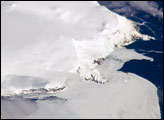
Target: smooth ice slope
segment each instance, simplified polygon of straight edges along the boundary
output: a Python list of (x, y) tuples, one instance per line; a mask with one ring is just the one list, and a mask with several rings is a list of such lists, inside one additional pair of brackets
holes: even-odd
[[(151, 59), (133, 52), (135, 51), (119, 50), (124, 46), (133, 42), (138, 38), (145, 40), (154, 39), (148, 36), (140, 34), (137, 30), (134, 22), (127, 19), (112, 12), (101, 6), (96, 2), (66, 2), (44, 1), (37, 2), (33, 1), (5, 2), (1, 1), (1, 41), (2, 45), (1, 52), (1, 71), (2, 95), (11, 95), (16, 93), (20, 93), (23, 89), (52, 88), (59, 87), (65, 85), (67, 86), (65, 92), (59, 93), (57, 95), (68, 100), (65, 104), (67, 104), (58, 111), (67, 110), (62, 114), (52, 114), (57, 110), (52, 107), (55, 106), (60, 108), (60, 104), (54, 104), (50, 102), (37, 100), (38, 107), (34, 108), (36, 112), (32, 113), (27, 110), (27, 114), (22, 113), (18, 110), (18, 115), (14, 115), (15, 118), (25, 117), (30, 118), (66, 118), (69, 116), (72, 118), (131, 118), (160, 118), (160, 114), (157, 95), (156, 91), (156, 87), (144, 79), (132, 74), (127, 74), (117, 71), (125, 61), (132, 59)], [(12, 118), (12, 114), (7, 115)], [(96, 82), (105, 84), (97, 84)], [(136, 103), (134, 101), (139, 98)], [(27, 104), (29, 102), (21, 102)], [(5, 105), (8, 107), (13, 107), (12, 106)], [(5, 110), (5, 106), (1, 110)], [(4, 112), (9, 112), (8, 109)], [(20, 105), (16, 103), (17, 107)], [(119, 59), (116, 57), (122, 57)]]
[[(149, 37), (140, 34), (136, 31), (135, 26), (133, 22), (110, 11), (105, 8), (98, 5), (97, 2), (69, 2), (69, 6), (66, 2), (30, 2), (26, 2), (2, 2), (2, 42), (2, 77), (1, 75), (2, 82), (6, 79), (12, 76), (17, 78), (24, 76), (28, 76), (42, 79), (47, 79), (47, 84), (44, 84), (45, 87), (50, 87), (53, 82), (58, 82), (59, 80), (54, 79), (55, 77), (54, 73), (59, 72), (65, 73), (70, 72), (76, 73), (77, 69), (82, 79), (94, 79), (91, 77), (100, 72), (96, 70), (92, 70), (98, 65), (93, 62), (99, 58), (104, 58), (108, 55), (115, 49), (128, 44), (135, 40), (137, 38), (149, 39)], [(101, 74), (94, 80), (101, 82), (106, 82), (106, 79), (101, 78)], [(15, 92), (14, 88), (12, 89), (5, 93)], [(65, 78), (59, 78), (61, 79), (59, 83), (65, 81)]]

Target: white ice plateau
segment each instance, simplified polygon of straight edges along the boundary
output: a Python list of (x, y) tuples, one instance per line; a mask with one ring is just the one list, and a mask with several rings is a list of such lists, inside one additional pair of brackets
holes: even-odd
[[(153, 61), (153, 59), (137, 53), (133, 50), (129, 50), (124, 47), (139, 38), (145, 40), (155, 39), (154, 38), (140, 33), (136, 27), (136, 23), (107, 9), (96, 2), (86, 2), (76, 1), (71, 2), (39, 1), (16, 1), (18, 2), (1, 1), (1, 73), (1, 96), (10, 96), (11, 99), (1, 97), (1, 110), (2, 118), (123, 118), (161, 118), (157, 93), (157, 88), (150, 81), (131, 73), (125, 73), (117, 70), (122, 67), (124, 63), (132, 59), (144, 59)], [(52, 89), (60, 89), (65, 88), (60, 91), (54, 93)], [(32, 91), (41, 90), (45, 92), (43, 93), (40, 91), (36, 93), (32, 93)], [(59, 99), (49, 99), (54, 96)], [(12, 97), (19, 94), (18, 98)], [(37, 98), (37, 100), (32, 100), (32, 98)]]

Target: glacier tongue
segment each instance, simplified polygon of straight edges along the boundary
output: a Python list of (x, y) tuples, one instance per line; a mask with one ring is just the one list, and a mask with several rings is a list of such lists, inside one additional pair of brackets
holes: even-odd
[[(24, 1), (8, 2), (1, 2), (2, 9), (1, 14), (2, 54), (1, 71), (2, 95), (19, 93), (23, 90), (44, 88), (49, 89), (66, 85), (67, 90), (53, 94), (68, 100), (60, 110), (59, 108), (59, 113), (63, 111), (65, 112), (62, 114), (57, 114), (53, 115), (56, 109), (53, 106), (60, 108), (61, 104), (59, 104), (47, 101), (36, 101), (37, 105), (35, 113), (28, 112), (28, 116), (22, 115), (26, 118), (67, 118), (70, 113), (71, 118), (160, 118), (160, 114), (156, 89), (154, 85), (146, 80), (133, 74), (127, 74), (117, 71), (125, 62), (131, 59), (143, 59), (152, 60), (152, 59), (128, 50), (121, 48), (140, 38), (144, 40), (154, 39), (152, 37), (139, 33), (134, 22), (129, 20), (122, 16), (120, 16), (101, 6), (96, 2), (73, 2), (39, 1)], [(16, 108), (23, 105), (28, 106), (28, 102), (22, 102), (22, 104), (17, 104)], [(94, 82), (103, 83), (107, 84), (97, 84)]]

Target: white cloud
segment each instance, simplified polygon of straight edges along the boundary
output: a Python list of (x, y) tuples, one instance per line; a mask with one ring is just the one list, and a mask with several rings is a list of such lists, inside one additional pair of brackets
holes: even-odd
[(156, 16), (160, 18), (163, 18), (163, 8), (158, 9), (160, 8), (159, 7), (157, 3), (152, 1), (129, 1), (131, 2), (127, 1), (112, 1), (110, 2), (99, 2), (101, 3), (108, 7), (109, 8), (113, 9), (116, 13), (117, 12), (121, 13), (125, 15), (132, 14), (136, 14), (136, 10), (140, 10), (145, 12), (149, 14), (149, 15)]

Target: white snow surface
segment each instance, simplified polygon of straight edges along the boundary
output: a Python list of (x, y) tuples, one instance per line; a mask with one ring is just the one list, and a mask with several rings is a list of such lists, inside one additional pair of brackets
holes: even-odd
[[(134, 42), (136, 38), (141, 38), (144, 40), (155, 39), (149, 36), (141, 34), (135, 29), (135, 23), (106, 9), (105, 7), (100, 6), (97, 2), (83, 1), (74, 2), (38, 1), (24, 1), (10, 2), (1, 1), (1, 44), (2, 42), (1, 49), (1, 95), (9, 95), (18, 94), (23, 90), (43, 88), (53, 88), (65, 85), (66, 89), (61, 92), (50, 94), (67, 100), (65, 103), (46, 100), (29, 101), (25, 99), (7, 101), (0, 99), (3, 105), (1, 108), (2, 118), (124, 118), (160, 118), (160, 112), (157, 93), (157, 88), (147, 80), (131, 73), (125, 73), (118, 71), (126, 61), (133, 59), (144, 59), (153, 61), (153, 59), (137, 53), (132, 50), (128, 50), (122, 47)], [(99, 60), (100, 58), (104, 58), (100, 65), (94, 63), (94, 60)]]

